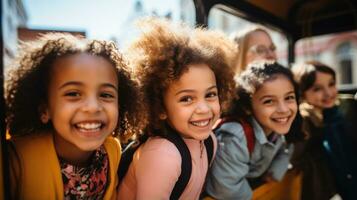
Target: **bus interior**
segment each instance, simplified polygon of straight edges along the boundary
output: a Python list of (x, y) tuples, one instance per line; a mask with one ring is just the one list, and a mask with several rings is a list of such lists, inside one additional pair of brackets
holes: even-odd
[[(314, 59), (327, 63), (334, 68), (337, 72), (339, 95), (342, 110), (347, 118), (357, 124), (357, 19), (357, 1), (351, 0), (181, 0), (177, 0), (177, 5), (180, 5), (187, 12), (182, 12), (179, 18), (195, 26), (199, 25), (204, 26), (210, 29), (218, 29), (228, 34), (249, 24), (260, 24), (272, 31), (274, 41), (279, 44), (277, 53), (279, 62), (287, 66), (292, 63)], [(1, 190), (0, 199), (9, 199), (8, 177), (6, 140), (5, 103), (3, 86), (0, 90), (1, 98), (0, 104), (1, 108), (0, 116), (1, 144), (1, 162), (0, 169), (1, 177), (0, 184)], [(8, 19), (7, 12), (1, 12), (2, 18), (1, 22), (2, 26), (0, 33), (1, 37), (0, 45), (1, 49), (1, 84), (4, 86), (6, 67), (7, 61), (5, 61), (7, 50), (7, 34), (5, 27)], [(2, 11), (6, 11), (11, 1), (5, 0), (1, 0)], [(106, 1), (102, 1), (97, 4), (106, 4)], [(137, 7), (139, 0), (134, 1)], [(15, 1), (21, 5), (21, 0)], [(18, 32), (22, 27), (17, 27)], [(37, 2), (32, 1), (33, 5)], [(165, 4), (166, 0), (161, 3)]]

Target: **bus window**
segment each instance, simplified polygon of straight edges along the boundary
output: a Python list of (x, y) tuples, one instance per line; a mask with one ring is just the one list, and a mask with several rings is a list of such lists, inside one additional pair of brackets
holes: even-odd
[(240, 16), (240, 14), (222, 5), (216, 5), (209, 11), (208, 22), (208, 27), (211, 29), (216, 29), (220, 30), (229, 35), (237, 31), (242, 30), (249, 26), (254, 25), (259, 25), (265, 27), (268, 31), (272, 38), (273, 42), (277, 46), (277, 51), (278, 62), (279, 62), (287, 67), (288, 61), (288, 41), (286, 36), (281, 32), (271, 27), (264, 24), (259, 24), (259, 22), (253, 22), (248, 20), (255, 20), (253, 19), (245, 18)]
[(295, 48), (296, 62), (302, 62), (312, 60), (316, 60), (326, 64), (332, 67), (336, 71), (337, 75), (337, 82), (340, 87), (349, 86), (357, 86), (357, 58), (355, 57), (357, 50), (357, 31), (353, 31), (351, 32), (347, 32), (311, 37), (302, 39), (297, 42)]

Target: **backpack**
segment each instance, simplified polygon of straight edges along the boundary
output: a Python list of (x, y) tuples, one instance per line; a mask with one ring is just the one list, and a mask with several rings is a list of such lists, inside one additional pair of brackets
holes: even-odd
[[(191, 156), (189, 150), (187, 146), (179, 134), (175, 131), (170, 128), (168, 128), (167, 134), (165, 138), (174, 144), (179, 151), (182, 159), (181, 166), (181, 173), (174, 187), (170, 196), (170, 199), (173, 200), (179, 199), (179, 198), (183, 192), (187, 185), (191, 176), (192, 170), (192, 165)], [(129, 143), (123, 151), (122, 154), (118, 170), (119, 184), (126, 174), (130, 164), (132, 162), (133, 156), (135, 152), (139, 147), (142, 144), (148, 139), (148, 136), (144, 135), (139, 139), (139, 143), (135, 147), (135, 142)], [(208, 159), (208, 163), (211, 163), (213, 156), (213, 140), (211, 136), (204, 140), (204, 144), (206, 149)]]
[(243, 129), (247, 142), (247, 146), (250, 156), (254, 150), (255, 143), (255, 139), (254, 130), (252, 126), (247, 120), (242, 118), (238, 120), (233, 118), (222, 118), (217, 124), (215, 128), (214, 127), (214, 131), (221, 127), (224, 123), (231, 122), (236, 122), (240, 123)]

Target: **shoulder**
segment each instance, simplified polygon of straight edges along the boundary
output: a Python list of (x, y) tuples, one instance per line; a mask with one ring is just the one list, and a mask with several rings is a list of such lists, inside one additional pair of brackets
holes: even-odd
[(244, 131), (242, 125), (238, 122), (227, 122), (225, 123), (224, 123), (218, 128), (214, 131), (218, 137), (218, 138), (223, 137), (235, 137), (241, 140), (245, 138)]
[(171, 156), (174, 158), (181, 158), (180, 153), (175, 144), (164, 138), (158, 137), (150, 137), (142, 146), (141, 144), (140, 150), (141, 154), (148, 155), (154, 155)]
[(181, 165), (182, 159), (178, 149), (177, 150), (176, 146), (169, 141), (163, 138), (157, 137), (153, 137), (148, 139), (145, 143), (141, 145), (134, 155), (133, 159), (133, 163), (136, 170), (136, 174), (138, 175), (145, 172), (149, 171), (152, 173), (160, 173), (168, 175), (173, 175), (177, 178), (181, 171)]
[(18, 153), (24, 154), (28, 154), (33, 152), (37, 152), (48, 151), (52, 146), (53, 148), (53, 138), (51, 134), (38, 134), (38, 135), (18, 136), (20, 137), (10, 138), (9, 143), (15, 148)]

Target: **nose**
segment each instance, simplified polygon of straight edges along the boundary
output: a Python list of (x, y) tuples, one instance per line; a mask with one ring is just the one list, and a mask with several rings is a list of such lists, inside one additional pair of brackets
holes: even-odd
[(331, 92), (333, 91), (328, 88), (325, 88), (324, 91), (324, 96), (327, 98), (331, 97), (333, 92)]
[(91, 96), (86, 99), (82, 108), (83, 111), (87, 112), (94, 113), (98, 112), (102, 110), (102, 106), (99, 100), (96, 95), (95, 97), (94, 95), (92, 96)]
[(210, 108), (210, 107), (207, 102), (203, 101), (201, 103), (200, 101), (197, 105), (196, 109), (196, 113), (205, 113), (209, 112)]
[(265, 56), (266, 59), (271, 60), (276, 60), (276, 55), (275, 51), (271, 50), (272, 49), (267, 49)]
[(289, 110), (289, 108), (286, 102), (279, 102), (278, 104), (277, 111), (280, 112), (285, 113), (283, 112), (288, 112)]

